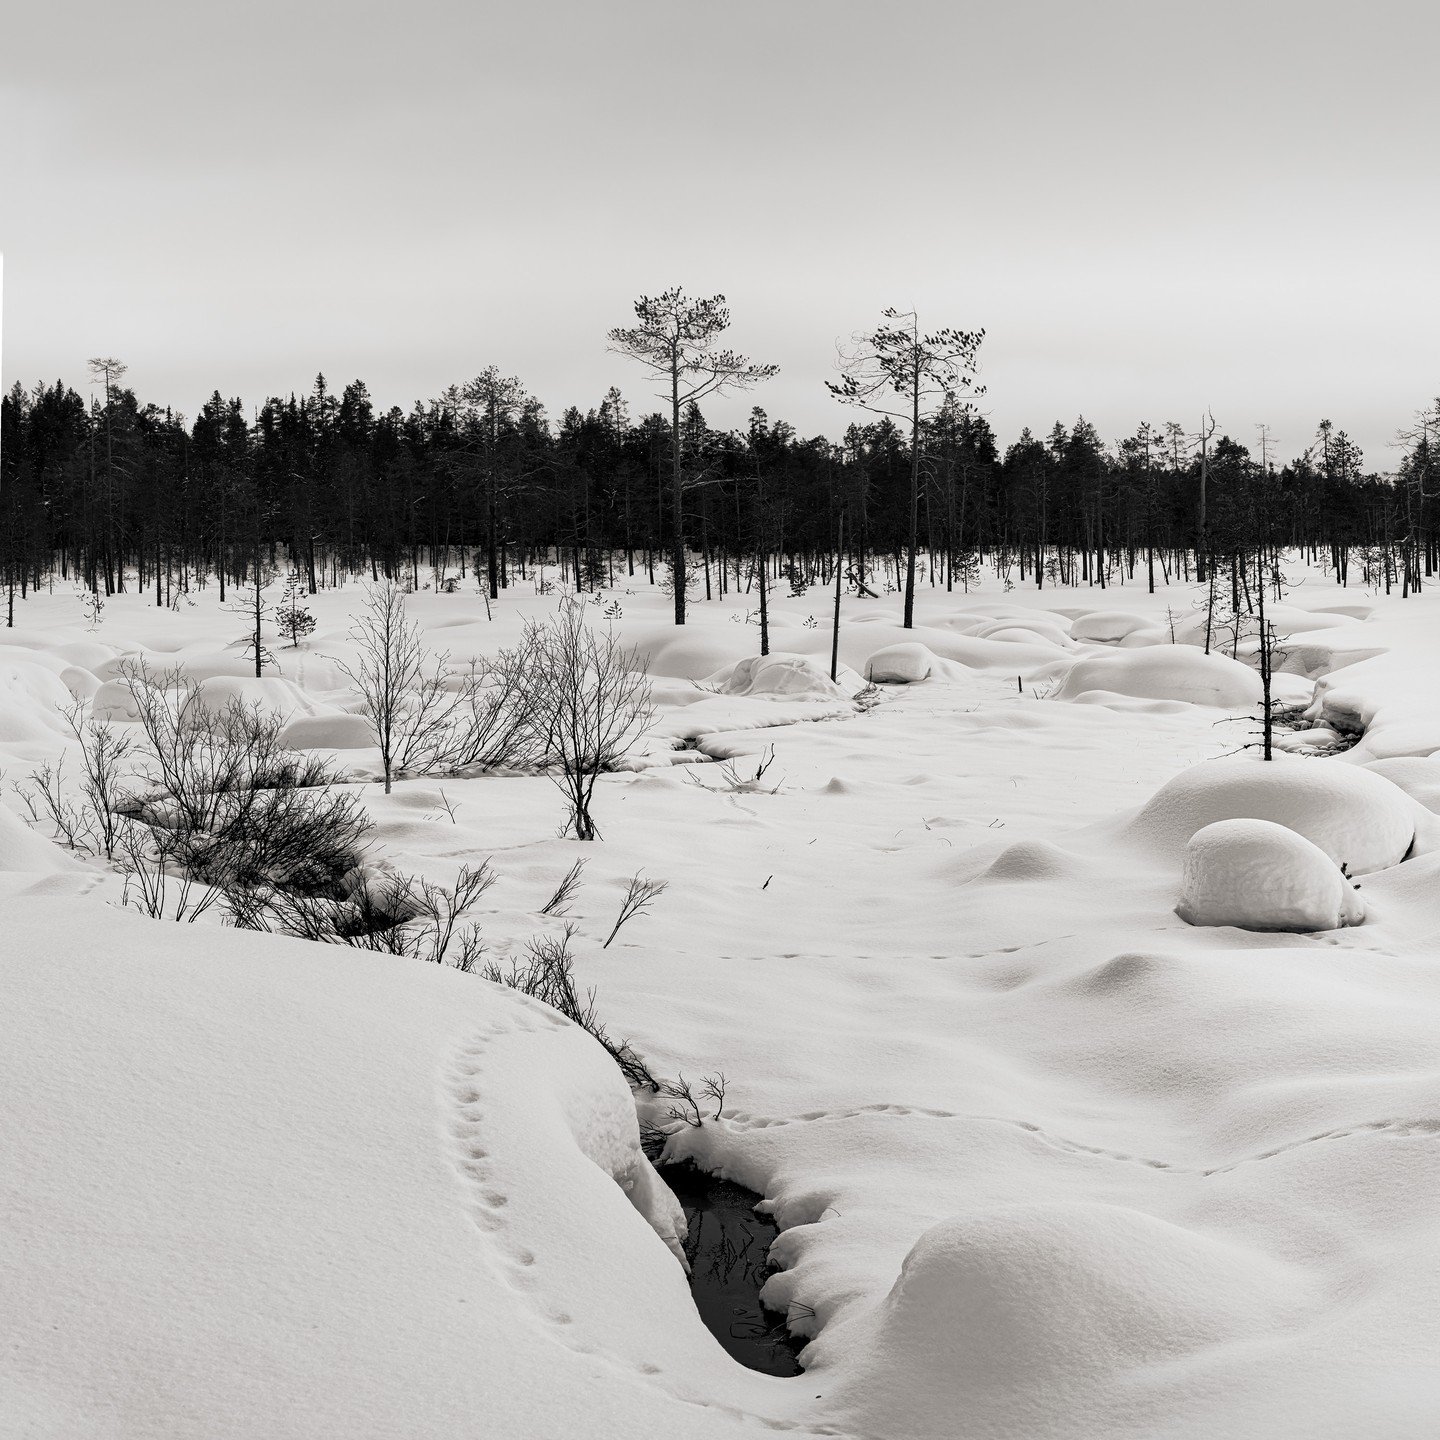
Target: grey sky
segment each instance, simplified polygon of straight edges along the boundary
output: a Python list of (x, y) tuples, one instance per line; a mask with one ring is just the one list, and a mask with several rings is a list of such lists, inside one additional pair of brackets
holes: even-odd
[(636, 295), (672, 284), (730, 297), (735, 346), (783, 371), (751, 397), (710, 409), (711, 423), (739, 424), (753, 400), (807, 432), (839, 433), (850, 417), (825, 396), (837, 339), (874, 321), (884, 305), (917, 306), (929, 325), (985, 326), (986, 407), (1002, 439), (1084, 413), (1112, 440), (1142, 419), (1196, 422), (1208, 402), (1222, 428), (1248, 443), (1263, 419), (1287, 456), (1329, 415), (1385, 469), (1394, 430), (1440, 388), (1440, 184), (1435, 180), (1440, 94), (1433, 80), (1440, 11), (1425, 3), (936, 3), (750, 2), (248, 4), (89, 1), (41, 6), (2, 0), (0, 11), (0, 243), (6, 254), (5, 380), (83, 379), (87, 355), (120, 355), (140, 396), (193, 412), (213, 388), (247, 398), (364, 377), (379, 403), (407, 405), (492, 364), (520, 375), (551, 409), (593, 405), (616, 382), (639, 412), (649, 407), (641, 376), (603, 344)]

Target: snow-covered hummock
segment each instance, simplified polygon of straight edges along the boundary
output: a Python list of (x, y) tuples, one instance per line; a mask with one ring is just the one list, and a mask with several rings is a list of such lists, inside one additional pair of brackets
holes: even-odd
[(777, 652), (764, 656), (752, 656), (725, 667), (708, 678), (708, 682), (723, 694), (731, 696), (777, 696), (789, 699), (840, 699), (843, 695), (841, 689), (815, 661), (806, 655)]
[(78, 864), (67, 852), (26, 823), (5, 804), (0, 802), (0, 873), (49, 874), (79, 870)]
[(1054, 698), (1073, 701), (1091, 692), (1238, 709), (1257, 703), (1263, 698), (1259, 677), (1251, 668), (1227, 656), (1201, 651), (1189, 646), (1148, 645), (1142, 648), (1084, 657), (1072, 664)]
[(1070, 627), (1070, 634), (1074, 639), (1113, 645), (1117, 644), (1133, 633), (1149, 628), (1152, 624), (1134, 613), (1122, 611), (1096, 611), (1080, 615), (1073, 620)]
[(866, 675), (872, 682), (909, 684), (921, 682), (929, 678), (936, 665), (936, 656), (925, 646), (918, 643), (904, 643), (881, 648), (871, 655), (866, 668)]
[(1263, 819), (1234, 819), (1215, 822), (1198, 830), (1186, 845), (1178, 914), (1189, 924), (1200, 926), (1232, 926), (1255, 931), (1311, 932), (1332, 930), (1362, 922), (1366, 911), (1360, 895), (1327, 854), (1294, 830)]
[(1433, 756), (1398, 757), (1370, 762), (1365, 768), (1396, 785), (1432, 813), (1440, 814), (1440, 759)]
[(837, 1397), (871, 1419), (886, 1416), (887, 1434), (922, 1440), (1029, 1440), (1058, 1433), (1066, 1417), (1105, 1409), (1104, 1395), (1119, 1381), (1186, 1363), (1209, 1347), (1261, 1340), (1301, 1319), (1315, 1298), (1307, 1275), (1246, 1245), (1196, 1232), (1123, 1205), (1073, 1201), (1051, 1201), (975, 1207), (938, 1222), (914, 1242), (887, 1297), (853, 1325), (845, 1338), (859, 1358)]
[(280, 733), (281, 743), (297, 750), (311, 749), (352, 750), (367, 749), (375, 745), (374, 730), (363, 715), (343, 713), (332, 714), (297, 714), (284, 725)]
[(735, 1366), (699, 1322), (676, 1251), (680, 1209), (639, 1149), (635, 1107), (615, 1064), (589, 1037), (543, 1005), (445, 967), (211, 927), (161, 924), (84, 899), (7, 895), (0, 994), (6, 1036), (0, 1051), (0, 1434), (37, 1440), (409, 1440), (413, 1437), (634, 1440), (640, 1436), (741, 1437), (785, 1425), (806, 1394)]
[(1178, 858), (1194, 833), (1217, 821), (1244, 818), (1270, 821), (1295, 831), (1356, 876), (1397, 865), (1413, 847), (1419, 829), (1426, 844), (1430, 833), (1429, 814), (1384, 777), (1351, 765), (1287, 757), (1269, 762), (1243, 757), (1215, 759), (1184, 770), (1160, 788), (1129, 825), (1129, 834), (1156, 852)]

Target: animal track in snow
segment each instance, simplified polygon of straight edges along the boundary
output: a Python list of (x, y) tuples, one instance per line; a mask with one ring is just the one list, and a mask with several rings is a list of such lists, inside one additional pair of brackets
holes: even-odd
[(571, 1023), (535, 1001), (517, 995), (513, 998), (531, 1013), (493, 1020), (460, 1044), (442, 1070), (442, 1107), (447, 1117), (442, 1129), (449, 1155), (462, 1184), (468, 1215), (474, 1225), (496, 1248), (502, 1282), (524, 1298), (566, 1349), (658, 1386), (678, 1404), (721, 1413), (769, 1432), (781, 1431), (818, 1440), (879, 1440), (872, 1436), (820, 1424), (770, 1417), (684, 1390), (656, 1364), (619, 1355), (577, 1334), (576, 1317), (564, 1305), (537, 1295), (544, 1272), (543, 1257), (513, 1233), (511, 1210), (511, 1197), (502, 1187), (502, 1171), (492, 1156), (493, 1142), (485, 1135), (487, 1106), (486, 1069), (493, 1043), (511, 1035), (551, 1035), (569, 1028)]
[(1035, 1123), (1004, 1116), (977, 1114), (881, 1103), (831, 1111), (809, 1111), (793, 1117), (756, 1118), (744, 1113), (723, 1116), (725, 1122), (739, 1130), (771, 1129), (793, 1125), (857, 1119), (868, 1115), (902, 1117), (911, 1116), (1005, 1125), (1022, 1130), (1052, 1148), (1071, 1153), (1094, 1156), (1171, 1173), (1210, 1177), (1274, 1158), (1307, 1145), (1377, 1133), (1392, 1135), (1398, 1138), (1440, 1138), (1440, 1119), (1414, 1119), (1392, 1118), (1341, 1127), (1277, 1145), (1265, 1151), (1208, 1167), (1192, 1166), (1087, 1144), (1056, 1134)]

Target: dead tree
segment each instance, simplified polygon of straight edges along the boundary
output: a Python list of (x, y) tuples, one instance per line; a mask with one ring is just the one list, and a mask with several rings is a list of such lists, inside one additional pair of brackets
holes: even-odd
[(842, 380), (826, 384), (833, 395), (844, 403), (910, 424), (910, 485), (903, 627), (913, 627), (924, 424), (946, 403), (962, 404), (961, 397), (983, 396), (985, 388), (974, 381), (978, 352), (985, 330), (964, 331), (948, 328), (928, 334), (920, 333), (917, 314), (889, 308), (882, 313), (887, 322), (872, 332), (856, 337), (854, 347), (838, 357)]
[(686, 561), (681, 416), (683, 407), (728, 390), (744, 390), (777, 374), (779, 366), (755, 364), (735, 351), (716, 349), (718, 338), (730, 325), (730, 313), (722, 294), (705, 299), (690, 299), (676, 286), (655, 297), (643, 296), (633, 304), (638, 323), (634, 327), (612, 329), (608, 335), (611, 350), (641, 362), (664, 385), (659, 397), (669, 401), (671, 409), (672, 558), (676, 625), (686, 623)]

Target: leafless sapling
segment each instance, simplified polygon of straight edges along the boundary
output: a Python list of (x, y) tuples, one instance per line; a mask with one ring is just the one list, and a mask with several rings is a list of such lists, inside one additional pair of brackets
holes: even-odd
[(565, 603), (555, 617), (527, 628), (530, 662), (523, 681), (528, 710), (552, 777), (568, 800), (567, 828), (583, 841), (600, 838), (591, 810), (595, 787), (601, 774), (613, 769), (627, 750), (654, 722), (644, 658), (623, 644), (608, 629), (596, 632), (586, 621), (583, 604)]
[(628, 920), (645, 911), (668, 887), (668, 881), (644, 879), (638, 872), (629, 881), (617, 919), (602, 947), (608, 948)]

